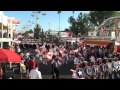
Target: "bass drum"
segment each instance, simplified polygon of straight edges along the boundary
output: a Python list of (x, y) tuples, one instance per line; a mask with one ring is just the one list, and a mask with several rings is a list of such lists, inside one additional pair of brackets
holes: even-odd
[(82, 68), (78, 68), (76, 71), (76, 73), (77, 77), (82, 78), (83, 78), (84, 74), (84, 70)]
[(107, 70), (107, 65), (105, 64), (101, 64), (100, 67), (100, 71), (102, 72), (106, 72)]
[(120, 71), (120, 61), (117, 61), (118, 65), (118, 71)]
[(84, 71), (86, 75), (91, 76), (92, 74), (92, 67), (88, 66), (86, 67), (85, 67)]
[(106, 62), (107, 68), (107, 70), (110, 74), (112, 71), (112, 65), (109, 61), (107, 64)]
[(99, 66), (98, 65), (94, 65), (92, 68), (92, 72), (94, 76), (95, 75), (99, 72)]
[(118, 69), (118, 62), (114, 61), (112, 63), (112, 71), (117, 71)]

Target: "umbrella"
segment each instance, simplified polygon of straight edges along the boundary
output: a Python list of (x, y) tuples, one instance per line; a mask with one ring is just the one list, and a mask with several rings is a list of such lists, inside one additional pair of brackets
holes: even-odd
[(0, 47), (0, 61), (4, 63), (5, 62), (16, 63), (20, 63), (21, 59), (21, 56), (19, 55), (13, 51), (5, 49), (1, 49)]

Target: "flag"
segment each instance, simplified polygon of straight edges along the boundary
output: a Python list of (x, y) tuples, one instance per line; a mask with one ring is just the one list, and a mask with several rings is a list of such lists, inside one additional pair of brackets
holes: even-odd
[(51, 61), (53, 56), (53, 53), (51, 52), (49, 52), (46, 54), (47, 56), (48, 61)]
[(14, 19), (12, 22), (13, 24), (18, 25), (20, 24), (20, 20), (18, 19)]
[(116, 55), (118, 50), (117, 46), (114, 46), (114, 52)]
[(115, 41), (115, 45), (118, 46), (120, 45), (120, 43), (116, 42)]
[(74, 50), (74, 53), (77, 53), (78, 51), (78, 49)]
[(62, 55), (64, 53), (65, 49), (60, 49), (59, 51)]

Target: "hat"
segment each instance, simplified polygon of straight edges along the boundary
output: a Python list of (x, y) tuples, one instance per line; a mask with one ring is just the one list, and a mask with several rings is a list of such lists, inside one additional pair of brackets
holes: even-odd
[(105, 57), (104, 57), (105, 60), (109, 58)]
[(37, 62), (36, 64), (35, 62), (32, 66), (32, 69), (36, 69), (38, 66)]
[(53, 58), (56, 58), (56, 56), (57, 55), (53, 54)]
[(79, 54), (75, 53), (75, 57), (78, 57), (78, 55)]
[(95, 60), (91, 60), (90, 62), (95, 62)]
[(80, 63), (75, 63), (76, 65), (80, 65)]
[(89, 63), (87, 61), (83, 61), (83, 63)]
[(99, 58), (97, 58), (98, 61), (99, 59), (99, 61), (103, 59)]

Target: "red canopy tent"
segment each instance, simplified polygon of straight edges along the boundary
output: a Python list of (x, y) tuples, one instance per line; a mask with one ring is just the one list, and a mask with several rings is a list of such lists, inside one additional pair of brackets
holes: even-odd
[(1, 49), (0, 47), (0, 61), (4, 63), (6, 62), (15, 63), (20, 63), (21, 59), (21, 58), (22, 57), (13, 51), (5, 49)]

